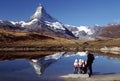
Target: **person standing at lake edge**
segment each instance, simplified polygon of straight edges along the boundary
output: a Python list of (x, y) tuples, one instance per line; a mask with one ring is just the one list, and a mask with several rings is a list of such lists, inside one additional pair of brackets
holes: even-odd
[(95, 59), (93, 54), (92, 54), (88, 51), (86, 51), (87, 57), (87, 66), (86, 64), (88, 71), (89, 69), (89, 76), (90, 78), (93, 73), (92, 72), (92, 64), (94, 60)]
[(78, 61), (79, 60), (75, 59), (74, 64), (74, 74), (77, 74), (78, 72), (78, 68), (79, 66)]
[(82, 64), (82, 59), (79, 59), (79, 68), (80, 72), (78, 73), (82, 73), (82, 68), (83, 62)]

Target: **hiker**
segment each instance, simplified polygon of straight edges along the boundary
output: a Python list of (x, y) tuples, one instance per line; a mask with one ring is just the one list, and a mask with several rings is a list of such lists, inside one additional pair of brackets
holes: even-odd
[(87, 70), (87, 62), (83, 60), (82, 71), (83, 74), (86, 74)]
[(83, 73), (84, 75), (87, 71), (87, 65), (86, 67), (87, 63), (87, 62), (81, 59), (79, 59), (79, 66), (80, 72), (78, 73)]
[(87, 68), (89, 71), (89, 76), (90, 78), (93, 73), (92, 70), (92, 64), (94, 60), (94, 55), (92, 54), (88, 51), (86, 51), (87, 57)]
[(78, 66), (78, 61), (79, 60), (75, 59), (74, 64), (74, 73), (77, 74), (78, 73), (78, 69), (79, 65)]
[(82, 73), (82, 68), (83, 62), (82, 64), (82, 59), (79, 59), (79, 65), (80, 73)]

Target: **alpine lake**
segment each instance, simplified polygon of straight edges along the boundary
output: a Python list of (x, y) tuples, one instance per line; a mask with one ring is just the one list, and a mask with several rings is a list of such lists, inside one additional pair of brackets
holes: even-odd
[[(85, 52), (56, 52), (51, 54), (50, 54), (46, 56), (42, 56), (35, 58), (29, 58), (31, 59), (26, 58), (22, 58), (6, 59), (1, 59), (0, 64), (0, 81), (65, 81), (59, 77), (65, 75), (69, 74), (73, 74), (74, 73), (74, 69), (73, 64), (75, 59), (80, 59), (87, 60), (87, 56), (86, 56)], [(93, 73), (94, 75), (111, 74), (120, 74), (120, 55), (118, 54), (113, 54), (95, 53), (91, 53), (95, 55), (95, 59), (93, 63)], [(9, 56), (7, 55), (3, 57), (6, 58)], [(24, 55), (24, 52), (21, 53)], [(5, 53), (1, 53), (1, 55), (3, 54)], [(9, 52), (8, 53), (9, 55)]]

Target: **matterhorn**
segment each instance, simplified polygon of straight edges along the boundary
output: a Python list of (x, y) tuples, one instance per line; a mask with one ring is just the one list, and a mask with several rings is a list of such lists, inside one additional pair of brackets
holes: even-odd
[(36, 32), (40, 34), (49, 36), (54, 37), (70, 38), (75, 38), (75, 36), (71, 33), (73, 32), (71, 32), (66, 28), (65, 28), (63, 24), (56, 19), (54, 18), (50, 15), (49, 15), (41, 4), (39, 4), (36, 10), (33, 15), (32, 15), (28, 21), (21, 21), (17, 22), (9, 21), (0, 20), (0, 28), (15, 29), (13, 30), (17, 29), (25, 31), (34, 32)]
[(74, 38), (74, 35), (66, 28), (65, 28), (63, 24), (56, 19), (49, 15), (41, 4), (40, 3), (33, 15), (31, 16), (29, 21), (27, 22), (22, 21), (18, 23), (22, 26), (21, 27), (25, 28), (25, 30), (33, 32), (41, 33), (42, 34), (52, 36), (62, 37), (69, 38)]

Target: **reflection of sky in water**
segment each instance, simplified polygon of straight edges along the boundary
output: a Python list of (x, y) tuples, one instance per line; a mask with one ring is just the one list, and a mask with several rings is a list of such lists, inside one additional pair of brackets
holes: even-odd
[[(52, 56), (50, 56), (50, 59), (48, 55), (47, 58), (47, 59), (44, 57), (45, 60), (47, 60), (53, 59), (51, 58), (55, 58), (56, 60), (46, 67), (43, 74), (40, 76), (38, 76), (35, 72), (34, 68), (32, 67), (31, 66), (30, 62), (27, 60), (20, 60), (6, 61), (0, 62), (0, 81), (6, 81), (4, 80), (9, 81), (62, 81), (56, 77), (67, 74), (69, 74), (73, 73), (74, 68), (73, 67), (73, 63), (76, 58), (78, 59), (82, 59), (86, 60), (87, 59), (84, 53), (78, 52), (80, 53), (67, 53), (63, 55), (59, 58), (58, 59)], [(120, 60), (115, 59), (113, 58), (109, 58), (106, 56), (95, 55), (95, 60), (93, 66), (93, 73), (96, 74), (109, 74), (120, 73)], [(35, 61), (38, 62), (40, 61)], [(58, 55), (59, 57), (59, 54)]]
[(95, 60), (93, 66), (94, 73), (95, 72), (98, 74), (111, 74), (120, 73), (120, 68), (119, 70), (120, 66), (120, 60), (115, 59), (111, 58), (109, 58), (106, 56), (100, 56), (96, 59)]

